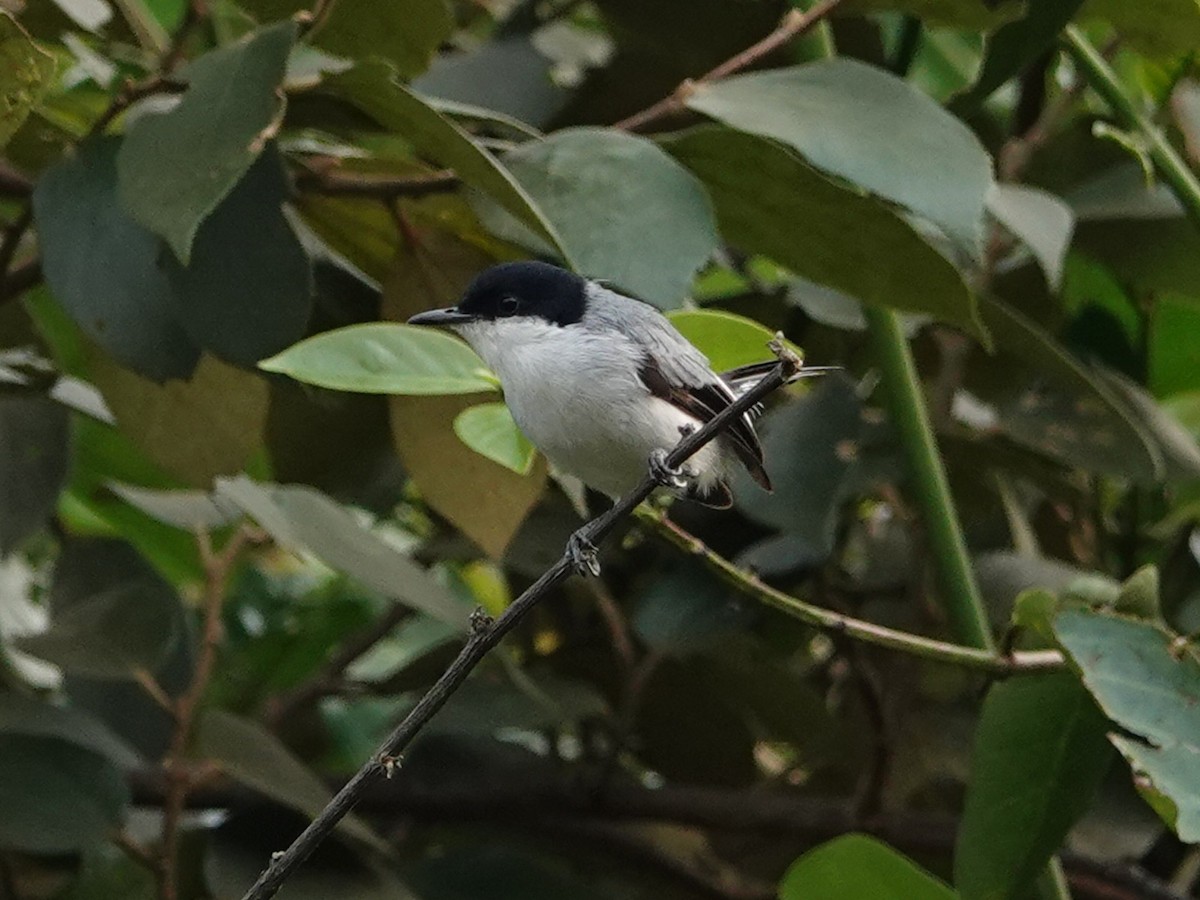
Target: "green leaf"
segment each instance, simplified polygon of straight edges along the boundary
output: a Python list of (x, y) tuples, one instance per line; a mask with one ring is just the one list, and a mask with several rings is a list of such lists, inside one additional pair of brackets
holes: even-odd
[(1059, 33), (1070, 21), (1082, 4), (1082, 0), (1040, 0), (1027, 5), (1024, 17), (1004, 24), (987, 37), (983, 63), (978, 78), (969, 90), (959, 97), (955, 105), (979, 105), (1006, 82), (1035, 62), (1041, 56), (1052, 48)]
[(382, 125), (411, 142), (421, 154), (453, 169), (464, 182), (486, 193), (506, 210), (554, 247), (570, 262), (569, 255), (549, 221), (514, 177), (462, 129), (423, 100), (398, 83), (389, 67), (380, 62), (361, 64), (351, 71), (327, 80), (325, 87), (348, 100)]
[(287, 58), (299, 32), (296, 22), (288, 21), (252, 32), (237, 42), (215, 49), (193, 61), (181, 74), (189, 88), (176, 108), (162, 115), (143, 115), (130, 126), (118, 158), (121, 199), (135, 219), (167, 240), (179, 261), (188, 264), (197, 229), (249, 168), (281, 124), (284, 106), (281, 89)]
[(724, 372), (746, 364), (770, 360), (771, 352), (766, 345), (775, 337), (771, 331), (752, 319), (722, 310), (679, 310), (668, 313), (671, 323), (694, 345), (707, 356), (714, 371)]
[(886, 845), (865, 835), (850, 834), (822, 844), (799, 858), (789, 867), (779, 886), (779, 900), (941, 900), (953, 900), (957, 896), (947, 886)]
[(118, 202), (116, 162), (121, 139), (103, 137), (85, 141), (41, 176), (32, 197), (45, 278), (56, 298), (86, 334), (123, 365), (158, 382), (191, 376), (201, 353), (175, 315), (171, 288), (159, 260), (163, 248), (160, 238), (134, 221)]
[(171, 256), (165, 260), (177, 316), (197, 345), (238, 366), (249, 367), (290, 345), (304, 334), (312, 309), (313, 277), (308, 256), (282, 211), (289, 190), (281, 156), (274, 143), (270, 144), (196, 233), (190, 263), (184, 266)]
[(49, 519), (67, 475), (68, 461), (69, 415), (62, 407), (44, 396), (0, 396), (0, 560), (28, 537), (43, 527)]
[(113, 732), (101, 720), (84, 710), (42, 701), (18, 693), (3, 691), (0, 695), (0, 735), (21, 735), (32, 737), (60, 739), (99, 754), (121, 768), (132, 768), (140, 763), (141, 759), (137, 752)]
[(1018, 0), (1001, 0), (985, 2), (974, 0), (851, 0), (842, 11), (859, 13), (869, 11), (905, 12), (921, 19), (926, 25), (975, 30), (989, 29), (1019, 16), (1024, 5)]
[(1161, 620), (1162, 616), (1158, 567), (1149, 563), (1135, 571), (1122, 585), (1114, 606), (1116, 612), (1148, 620)]
[(660, 652), (682, 656), (713, 648), (749, 625), (751, 614), (730, 591), (723, 582), (713, 579), (705, 568), (698, 563), (686, 561), (654, 579), (640, 595), (631, 622), (634, 632), (649, 647)]
[[(263, 442), (269, 395), (263, 377), (237, 369), (204, 355), (190, 380), (156, 385), (118, 366), (97, 351), (89, 355), (89, 361), (95, 383), (114, 415), (122, 433), (153, 462), (189, 485), (207, 488), (215, 476), (241, 471)], [(120, 475), (109, 468), (105, 475)]]
[(1200, 665), (1195, 648), (1159, 625), (1102, 613), (1067, 609), (1055, 619), (1055, 633), (1082, 678), (1084, 684), (1106, 714), (1130, 735), (1110, 738), (1139, 774), (1139, 787), (1148, 787), (1169, 800), (1170, 804), (1152, 803), (1160, 813), (1171, 808), (1166, 820), (1184, 842), (1194, 843), (1200, 840), (1200, 747)]
[[(578, 128), (562, 130), (540, 141), (528, 141), (505, 155), (502, 161), (554, 227), (574, 268), (586, 275), (613, 282), (618, 288), (663, 308), (678, 306), (688, 291), (695, 272), (708, 261), (719, 242), (711, 205), (700, 182), (650, 140), (608, 129)], [(504, 237), (508, 230), (484, 209), (484, 221)]]
[(57, 6), (80, 27), (89, 31), (96, 32), (112, 19), (112, 10), (106, 0), (54, 0)]
[(890, 74), (857, 61), (841, 58), (794, 67), (738, 76), (699, 88), (687, 98), (687, 106), (740, 130), (781, 141), (797, 150), (810, 164), (912, 210), (938, 226), (953, 242), (977, 260), (982, 253), (984, 201), (993, 182), (990, 158), (970, 129), (921, 92)]
[(116, 897), (122, 900), (155, 900), (158, 892), (154, 874), (143, 865), (112, 845), (98, 844), (85, 852), (75, 879), (65, 893), (55, 895), (57, 900), (111, 900)]
[(1042, 268), (1049, 286), (1056, 291), (1060, 287), (1066, 255), (1074, 228), (1074, 215), (1070, 207), (1061, 199), (1041, 189), (1012, 184), (996, 184), (988, 194), (987, 207), (990, 214), (1029, 248)]
[(29, 113), (53, 86), (57, 73), (57, 65), (53, 56), (39, 47), (9, 13), (3, 11), (0, 15), (0, 147), (5, 146), (25, 121)]
[(1149, 354), (1149, 385), (1157, 396), (1166, 397), (1182, 392), (1200, 390), (1200, 342), (1194, 338), (1200, 331), (1200, 303), (1195, 298), (1160, 294), (1155, 299), (1150, 315)]
[(115, 495), (159, 522), (194, 533), (198, 529), (217, 529), (229, 525), (240, 516), (240, 510), (230, 504), (222, 502), (210, 492), (190, 490), (157, 490), (111, 481), (106, 485)]
[(312, 37), (314, 44), (338, 55), (357, 60), (380, 57), (392, 63), (402, 77), (411, 77), (424, 71), (429, 65), (436, 51), (454, 30), (453, 18), (445, 0), (407, 0), (403, 3), (379, 3), (375, 0), (338, 0), (330, 14)]
[(537, 451), (518, 428), (507, 406), (503, 403), (492, 403), (469, 407), (454, 419), (454, 431), (465, 444), (484, 456), (521, 475), (528, 475), (532, 470)]
[(417, 395), (461, 394), (495, 390), (497, 384), (477, 355), (461, 340), (443, 332), (424, 327), (387, 323), (371, 323), (346, 327), (314, 336), (259, 364), (262, 369), (287, 375), (300, 381), (332, 389), (370, 393)]
[(308, 550), (332, 567), (389, 597), (458, 628), (464, 628), (468, 610), (453, 595), (413, 560), (362, 525), (347, 509), (317, 490), (302, 486), (261, 485), (244, 476), (217, 481), (217, 498), (227, 503), (235, 504), (258, 522), (280, 544), (293, 550)]
[(104, 840), (122, 823), (130, 798), (121, 773), (105, 758), (79, 746), (56, 738), (0, 733), (0, 806), (5, 812), (0, 818), (0, 847), (29, 853), (50, 854), (72, 853)]
[[(805, 278), (870, 303), (905, 311), (927, 313), (981, 337), (984, 333), (971, 296), (956, 269), (886, 204), (847, 188), (820, 174), (791, 152), (771, 141), (723, 128), (710, 127), (693, 130), (663, 142), (668, 150), (701, 178), (712, 197), (723, 237), (743, 250), (765, 254)], [(797, 223), (804, 223), (803, 235), (796, 233)]]
[(96, 678), (129, 679), (140, 673), (157, 671), (179, 638), (175, 628), (177, 604), (173, 599), (151, 585), (136, 583), (105, 590), (54, 615), (49, 630), (18, 639), (17, 646), (24, 651), (61, 667), (68, 672)]
[[(332, 796), (323, 782), (273, 735), (255, 722), (218, 709), (209, 709), (201, 713), (195, 738), (194, 755), (214, 762), (230, 777), (256, 790), (283, 805), (313, 817), (321, 812)], [(386, 853), (390, 849), (356, 816), (350, 815), (341, 820), (338, 827), (346, 833)]]
[(1105, 737), (1106, 721), (1075, 677), (1066, 673), (1007, 680), (994, 685), (986, 698), (976, 735), (971, 774), (955, 852), (955, 883), (963, 900), (999, 900), (1024, 896), (1077, 819), (1085, 812), (1111, 761), (1112, 754)]
[(1192, 0), (1146, 0), (1133, 4), (1123, 0), (1086, 0), (1080, 14), (1080, 18), (1101, 18), (1107, 21), (1124, 40), (1149, 55), (1166, 57), (1190, 53), (1200, 42), (1200, 7)]

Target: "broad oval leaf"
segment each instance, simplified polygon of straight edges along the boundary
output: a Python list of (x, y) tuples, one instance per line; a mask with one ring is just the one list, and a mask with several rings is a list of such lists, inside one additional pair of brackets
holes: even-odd
[(70, 426), (69, 413), (45, 396), (0, 396), (0, 558), (4, 557), (24, 540), (44, 526), (51, 516), (68, 471)]
[(331, 389), (369, 393), (413, 395), (461, 394), (496, 390), (496, 382), (477, 355), (462, 341), (446, 333), (425, 327), (388, 323), (370, 323), (346, 327), (314, 336), (259, 364), (266, 371), (285, 374), (299, 381)]
[(722, 310), (679, 310), (668, 313), (671, 323), (695, 346), (707, 356), (714, 371), (724, 372), (746, 364), (767, 361), (772, 357), (767, 345), (775, 337), (771, 331), (752, 319)]
[[(503, 156), (504, 163), (553, 225), (574, 268), (584, 274), (611, 282), (618, 288), (666, 309), (680, 304), (688, 290), (695, 272), (709, 260), (719, 241), (711, 204), (700, 182), (650, 140), (610, 129), (576, 128), (562, 130), (542, 140), (527, 142)], [(508, 230), (484, 209), (484, 217), (502, 236)]]
[(1069, 247), (1074, 228), (1074, 213), (1064, 201), (1044, 190), (1016, 184), (996, 184), (988, 194), (987, 207), (992, 216), (1024, 243), (1037, 260), (1051, 288), (1057, 290), (1061, 283), (1066, 254)]
[(802, 277), (871, 304), (913, 313), (926, 313), (982, 337), (986, 336), (972, 297), (957, 270), (888, 205), (822, 175), (793, 152), (770, 139), (710, 125), (666, 139), (664, 146), (703, 181), (713, 200), (723, 237), (741, 249), (765, 255)]
[(537, 451), (517, 426), (507, 406), (503, 402), (472, 406), (458, 415), (454, 421), (454, 431), (464, 443), (480, 454), (521, 475), (527, 475), (531, 472)]
[(825, 843), (803, 855), (789, 867), (779, 886), (779, 900), (942, 900), (955, 900), (956, 895), (950, 888), (883, 843), (864, 835), (850, 834)]
[(105, 758), (85, 748), (58, 738), (0, 733), (0, 806), (5, 812), (0, 818), (0, 847), (31, 853), (52, 854), (71, 853), (104, 840), (121, 824), (130, 801), (129, 791), (119, 770)]
[(83, 330), (124, 366), (158, 382), (191, 376), (201, 354), (174, 312), (172, 288), (159, 262), (162, 240), (131, 217), (118, 202), (116, 161), (121, 139), (106, 137), (82, 142), (73, 155), (66, 156), (43, 174), (34, 190), (33, 201), (45, 278), (55, 297)]
[(1139, 788), (1150, 795), (1151, 804), (1186, 843), (1200, 842), (1200, 733), (1200, 663), (1195, 646), (1157, 624), (1098, 612), (1066, 609), (1054, 620), (1054, 632), (1101, 709), (1130, 735), (1110, 738), (1140, 776)]
[(838, 58), (805, 65), (738, 76), (699, 88), (687, 98), (688, 107), (741, 130), (784, 142), (817, 167), (908, 208), (937, 225), (954, 243), (978, 260), (982, 252), (984, 201), (993, 180), (990, 157), (969, 128), (920, 91), (893, 75), (855, 60)]
[(186, 265), (190, 259), (193, 240), (201, 223), (231, 190), (261, 152), (281, 123), (284, 105), (281, 89), (287, 58), (299, 32), (297, 22), (286, 21), (252, 32), (239, 40), (201, 56), (181, 72), (189, 87), (177, 107), (162, 115), (144, 115), (130, 126), (117, 161), (122, 201), (135, 219), (167, 240), (178, 259)]
[(963, 818), (960, 823), (955, 856), (955, 884), (964, 900), (980, 900), (1024, 896), (1076, 821), (1087, 808), (1113, 757), (1105, 736), (1107, 722), (1073, 674), (1059, 673), (999, 682), (988, 693), (977, 732)]

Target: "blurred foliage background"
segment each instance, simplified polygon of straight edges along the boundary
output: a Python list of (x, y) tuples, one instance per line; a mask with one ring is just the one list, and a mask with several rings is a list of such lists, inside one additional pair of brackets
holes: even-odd
[[(764, 338), (780, 329), (812, 362), (844, 370), (772, 397), (761, 424), (775, 494), (742, 483), (735, 511), (718, 513), (681, 503), (640, 514), (605, 551), (603, 577), (565, 583), (481, 668), (280, 896), (295, 898), (498, 900), (553, 898), (1180, 898), (1200, 895), (1200, 669), (1190, 636), (1200, 630), (1200, 184), (1200, 8), (1191, 0), (827, 0), (813, 10), (776, 0), (105, 0), (0, 0), (0, 899), (237, 898), (430, 685), (460, 647), (472, 608), (498, 613), (560, 555), (566, 536), (603, 505), (522, 446), (489, 380), (445, 338), (384, 325), (388, 355), (371, 358), (351, 329), (450, 304), (473, 275), (496, 261), (540, 255), (612, 283), (670, 312), (716, 363), (765, 358)], [(913, 441), (934, 429), (955, 507), (930, 498)], [(956, 509), (971, 557), (957, 589), (948, 588), (936, 525), (953, 526)], [(833, 623), (815, 630), (804, 603), (903, 632), (900, 649)], [(700, 76), (771, 34), (792, 28), (729, 78)], [(930, 424), (901, 402), (911, 349)], [(289, 347), (326, 334), (315, 363)]]

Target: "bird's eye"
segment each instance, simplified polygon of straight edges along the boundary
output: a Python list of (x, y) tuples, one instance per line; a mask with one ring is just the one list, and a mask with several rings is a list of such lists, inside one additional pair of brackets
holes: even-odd
[(519, 307), (519, 302), (517, 298), (510, 296), (506, 296), (501, 299), (499, 305), (499, 314), (506, 317), (515, 315)]

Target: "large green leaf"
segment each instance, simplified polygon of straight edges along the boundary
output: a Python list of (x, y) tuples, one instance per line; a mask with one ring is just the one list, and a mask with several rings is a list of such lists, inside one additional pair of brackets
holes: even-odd
[(260, 485), (243, 475), (236, 478), (217, 480), (217, 498), (235, 504), (258, 522), (279, 544), (294, 550), (308, 550), (333, 567), (368, 586), (413, 608), (459, 628), (466, 627), (467, 609), (452, 594), (409, 557), (359, 523), (348, 510), (317, 490), (303, 486)]
[(53, 56), (39, 47), (9, 13), (3, 11), (0, 15), (0, 147), (4, 146), (22, 125), (31, 110), (53, 85), (58, 67)]
[(771, 352), (767, 345), (775, 337), (771, 331), (752, 319), (722, 310), (679, 310), (670, 312), (668, 317), (673, 325), (695, 346), (707, 356), (714, 371), (723, 372), (744, 365), (771, 360)]
[(1195, 647), (1157, 624), (1098, 612), (1070, 609), (1061, 612), (1054, 621), (1054, 632), (1080, 673), (1084, 684), (1106, 714), (1129, 735), (1110, 737), (1141, 777), (1140, 785), (1158, 811), (1185, 842), (1200, 842), (1200, 725), (1200, 664)]
[(47, 702), (13, 692), (0, 692), (0, 735), (20, 735), (63, 740), (99, 754), (122, 768), (132, 768), (141, 761), (137, 752), (107, 727), (101, 720), (81, 709)]
[(5, 812), (0, 818), (0, 846), (21, 852), (52, 854), (71, 853), (103, 840), (121, 823), (129, 803), (129, 793), (120, 772), (105, 758), (82, 747), (57, 738), (0, 733), (0, 806)]
[(687, 98), (687, 106), (738, 129), (781, 141), (797, 150), (809, 163), (914, 211), (940, 228), (957, 245), (977, 259), (982, 253), (984, 201), (993, 181), (990, 158), (970, 129), (921, 92), (891, 74), (851, 59), (834, 59), (796, 67), (743, 75), (699, 87)]
[(979, 30), (988, 29), (1019, 16), (1024, 5), (1020, 0), (990, 0), (986, 3), (975, 0), (852, 0), (844, 8), (845, 12), (886, 11), (891, 12), (900, 11), (919, 17), (929, 26)]
[(954, 900), (956, 894), (944, 884), (886, 845), (864, 835), (850, 834), (828, 842), (808, 852), (789, 867), (779, 886), (779, 900), (935, 900)]
[(255, 31), (232, 44), (213, 50), (193, 62), (181, 74), (189, 88), (175, 109), (161, 115), (142, 115), (129, 129), (117, 160), (122, 201), (136, 220), (166, 239), (179, 260), (188, 264), (197, 229), (245, 173), (280, 126), (284, 105), (281, 89), (287, 58), (297, 35), (297, 23), (289, 21)]
[(694, 273), (710, 259), (718, 240), (711, 204), (700, 183), (650, 140), (608, 129), (579, 128), (562, 130), (542, 140), (527, 142), (506, 154), (502, 160), (556, 230), (573, 266), (583, 274), (609, 281), (624, 290), (663, 308), (678, 306), (689, 289)]
[(120, 363), (155, 381), (191, 376), (201, 353), (179, 322), (173, 306), (171, 287), (159, 262), (162, 240), (132, 219), (118, 202), (116, 160), (121, 141), (115, 137), (87, 140), (43, 174), (36, 186), (33, 203), (45, 278), (55, 296), (80, 327)]
[(4, 557), (26, 538), (44, 526), (50, 517), (67, 474), (68, 458), (69, 416), (63, 408), (45, 396), (0, 396), (0, 558)]
[(1157, 396), (1164, 397), (1178, 393), (1200, 389), (1200, 341), (1195, 340), (1200, 331), (1200, 301), (1194, 298), (1168, 295), (1156, 297), (1151, 313), (1149, 339), (1149, 383)]
[(1060, 287), (1065, 259), (1074, 227), (1074, 215), (1070, 207), (1061, 199), (1041, 189), (1012, 184), (996, 184), (989, 193), (987, 200), (988, 212), (1027, 246), (1039, 263), (1051, 288), (1056, 290)]
[(461, 440), (475, 451), (521, 475), (527, 475), (531, 472), (537, 451), (518, 428), (507, 406), (503, 403), (491, 403), (469, 407), (454, 419), (454, 430)]
[(430, 395), (473, 393), (495, 390), (496, 382), (477, 355), (461, 340), (443, 332), (424, 327), (390, 323), (370, 323), (346, 327), (312, 337), (259, 364), (262, 369), (287, 375), (300, 381), (338, 390), (385, 394)]
[(247, 368), (298, 340), (303, 334), (312, 309), (313, 279), (309, 258), (281, 209), (289, 191), (280, 154), (273, 142), (253, 163), (233, 189), (196, 232), (190, 263), (185, 266), (172, 257), (165, 261), (178, 317), (195, 342), (218, 357)]
[(955, 884), (964, 900), (1001, 900), (1023, 896), (1089, 803), (1113, 757), (1105, 736), (1106, 721), (1073, 674), (1053, 674), (998, 682), (989, 692), (978, 728), (964, 812), (960, 824), (955, 859)]
[(886, 204), (839, 184), (819, 173), (789, 150), (769, 140), (723, 128), (711, 127), (691, 131), (665, 141), (666, 148), (702, 179), (712, 196), (723, 237), (744, 250), (765, 254), (805, 278), (870, 303), (911, 312), (924, 312), (981, 336), (983, 332), (972, 298), (956, 269)]
[[(299, 760), (273, 735), (258, 724), (222, 710), (212, 709), (203, 712), (199, 720), (193, 754), (216, 763), (230, 777), (260, 792), (281, 804), (313, 817), (321, 812), (331, 797), (331, 793), (321, 780)], [(339, 826), (344, 832), (386, 852), (388, 847), (360, 820), (351, 815), (342, 819)]]
[(1200, 42), (1200, 7), (1192, 0), (1144, 0), (1131, 4), (1124, 0), (1085, 0), (1080, 16), (1106, 19), (1122, 38), (1147, 53), (1165, 57), (1191, 52)]
[(748, 626), (752, 614), (723, 583), (713, 578), (701, 564), (690, 560), (685, 561), (654, 578), (640, 595), (630, 623), (635, 633), (648, 647), (660, 652), (682, 656), (714, 648)]
[(484, 192), (569, 259), (566, 249), (549, 221), (514, 177), (466, 132), (419, 97), (398, 83), (389, 67), (379, 62), (361, 64), (352, 70), (327, 80), (327, 87), (344, 97), (382, 125), (411, 142), (421, 154), (442, 165), (450, 167), (468, 184)]
[(19, 639), (17, 645), (24, 651), (59, 666), (68, 672), (96, 678), (126, 679), (157, 671), (178, 639), (176, 628), (177, 601), (151, 585), (135, 583), (103, 591), (54, 615), (49, 630)]

